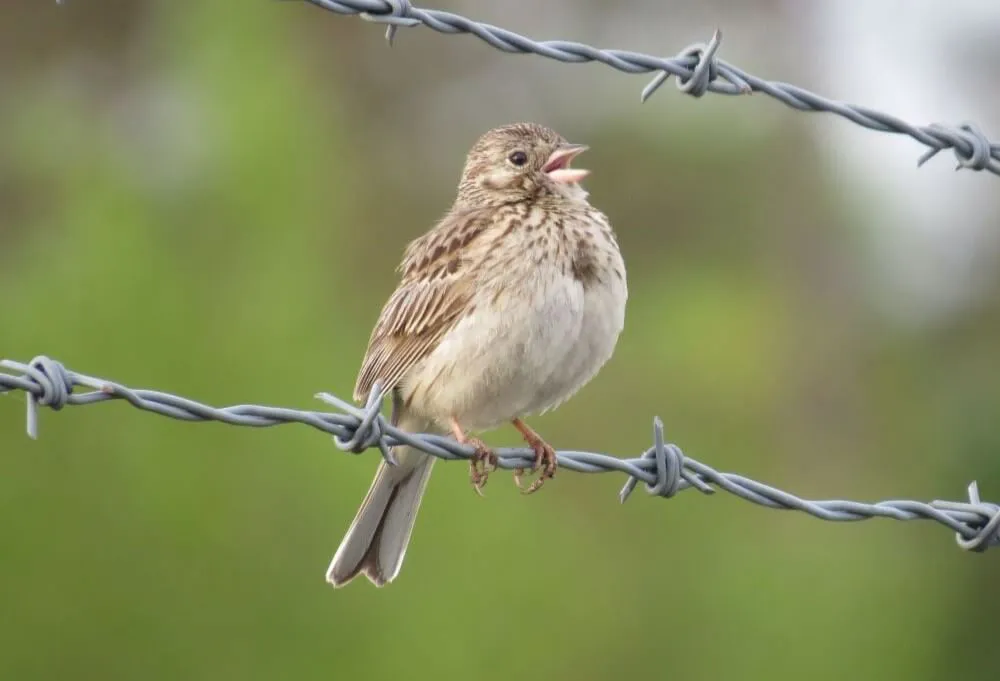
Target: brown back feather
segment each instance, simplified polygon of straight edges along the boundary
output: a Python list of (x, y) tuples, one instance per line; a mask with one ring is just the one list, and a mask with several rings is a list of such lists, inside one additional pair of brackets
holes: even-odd
[(381, 381), (381, 389), (387, 393), (396, 387), (409, 370), (433, 351), (447, 332), (456, 324), (468, 307), (474, 290), (468, 257), (463, 257), (464, 248), (481, 236), (491, 223), (492, 210), (472, 210), (450, 213), (441, 220), (436, 227), (411, 243), (407, 248), (398, 270), (402, 275), (400, 284), (384, 306), (370, 338), (368, 348), (359, 373), (354, 393), (355, 400), (365, 400), (376, 381)]

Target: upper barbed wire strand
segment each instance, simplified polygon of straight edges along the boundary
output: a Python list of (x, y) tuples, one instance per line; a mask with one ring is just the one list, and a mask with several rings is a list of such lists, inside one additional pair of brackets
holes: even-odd
[[(358, 453), (377, 447), (390, 465), (394, 463), (389, 447), (403, 443), (445, 460), (470, 459), (475, 450), (441, 435), (408, 433), (389, 424), (381, 414), (382, 398), (377, 384), (363, 408), (324, 392), (316, 396), (342, 413), (331, 413), (247, 404), (218, 408), (165, 392), (132, 389), (120, 384), (71, 371), (53, 359), (41, 355), (26, 364), (9, 360), (0, 360), (0, 367), (16, 373), (0, 373), (0, 394), (16, 389), (27, 394), (27, 431), (31, 438), (38, 438), (38, 406), (59, 410), (68, 405), (84, 405), (113, 400), (124, 400), (138, 409), (184, 421), (216, 421), (238, 426), (263, 427), (299, 422), (332, 435), (341, 450)], [(890, 500), (872, 504), (842, 500), (807, 500), (743, 476), (719, 471), (684, 455), (679, 446), (665, 442), (662, 422), (656, 417), (653, 428), (654, 444), (639, 457), (626, 459), (585, 451), (557, 451), (560, 468), (586, 473), (622, 472), (630, 477), (618, 496), (623, 503), (641, 480), (650, 494), (668, 498), (689, 487), (709, 495), (720, 489), (750, 502), (772, 509), (797, 510), (826, 521), (857, 521), (879, 517), (900, 520), (931, 519), (953, 530), (960, 548), (979, 552), (1000, 542), (1000, 506), (981, 501), (975, 481), (968, 486), (969, 502)], [(530, 467), (535, 459), (533, 451), (526, 448), (497, 448), (500, 468)], [(83, 386), (91, 390), (74, 394), (74, 388)]]
[(444, 11), (414, 7), (408, 0), (304, 0), (311, 4), (340, 15), (359, 15), (365, 20), (387, 24), (386, 37), (391, 44), (398, 28), (423, 25), (443, 34), (471, 34), (497, 49), (507, 53), (530, 53), (567, 63), (598, 62), (629, 74), (658, 73), (642, 91), (641, 100), (645, 100), (671, 76), (676, 77), (678, 89), (698, 98), (707, 92), (734, 95), (762, 92), (799, 111), (832, 113), (875, 131), (909, 136), (929, 148), (916, 162), (919, 167), (943, 150), (952, 150), (957, 158), (956, 169), (986, 170), (1000, 176), (1000, 143), (993, 143), (974, 123), (965, 122), (957, 126), (938, 124), (915, 126), (891, 115), (871, 109), (826, 98), (791, 84), (762, 79), (716, 57), (722, 34), (717, 30), (710, 43), (689, 45), (674, 57), (661, 57), (635, 52), (612, 49), (599, 49), (582, 43), (560, 40), (537, 41), (512, 31)]

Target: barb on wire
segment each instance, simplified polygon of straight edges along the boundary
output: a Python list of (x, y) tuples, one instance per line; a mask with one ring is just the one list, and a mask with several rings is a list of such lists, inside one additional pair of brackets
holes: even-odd
[(707, 92), (734, 95), (762, 92), (799, 111), (832, 113), (874, 131), (907, 135), (930, 149), (918, 160), (918, 168), (942, 150), (952, 150), (958, 161), (956, 169), (986, 170), (1000, 176), (1000, 143), (991, 142), (976, 125), (967, 122), (957, 127), (938, 124), (915, 126), (889, 114), (827, 98), (790, 84), (758, 78), (716, 57), (722, 35), (717, 31), (708, 45), (698, 44), (687, 47), (674, 57), (663, 58), (641, 53), (611, 49), (598, 49), (582, 43), (559, 40), (536, 41), (512, 31), (472, 20), (454, 13), (415, 7), (407, 0), (305, 0), (313, 5), (341, 15), (360, 15), (364, 19), (389, 25), (385, 36), (391, 43), (398, 28), (422, 25), (444, 34), (472, 34), (496, 49), (509, 53), (531, 53), (567, 63), (598, 62), (629, 74), (656, 73), (655, 78), (642, 91), (641, 100), (645, 101), (671, 76), (676, 77), (679, 90), (699, 98)]
[[(475, 450), (441, 435), (408, 433), (389, 424), (381, 414), (382, 393), (377, 385), (363, 409), (324, 392), (316, 396), (339, 410), (340, 414), (255, 405), (241, 405), (217, 408), (164, 392), (131, 389), (120, 384), (71, 371), (55, 360), (40, 355), (27, 364), (6, 360), (0, 361), (0, 367), (15, 373), (0, 373), (0, 394), (17, 389), (27, 394), (28, 410), (27, 430), (30, 437), (37, 438), (37, 408), (44, 405), (57, 411), (67, 405), (83, 405), (112, 400), (124, 400), (136, 408), (185, 421), (216, 421), (232, 425), (266, 427), (290, 423), (301, 423), (333, 435), (338, 449), (358, 454), (376, 446), (390, 465), (396, 465), (390, 448), (403, 443), (445, 460), (470, 459)], [(560, 468), (586, 473), (623, 472), (629, 477), (618, 497), (623, 503), (641, 480), (649, 494), (669, 498), (690, 487), (708, 495), (719, 489), (750, 502), (772, 509), (797, 510), (826, 521), (858, 521), (878, 517), (900, 520), (931, 519), (955, 531), (957, 544), (964, 550), (981, 552), (1000, 543), (1000, 506), (980, 500), (977, 483), (969, 484), (967, 502), (892, 500), (871, 504), (842, 500), (806, 500), (741, 475), (719, 472), (707, 465), (685, 456), (677, 445), (665, 441), (663, 423), (657, 417), (653, 425), (653, 445), (637, 458), (622, 459), (604, 454), (579, 451), (558, 451), (557, 457)], [(524, 448), (501, 448), (496, 451), (500, 467), (507, 469), (532, 466), (534, 451)], [(90, 388), (87, 392), (73, 393), (76, 387)]]

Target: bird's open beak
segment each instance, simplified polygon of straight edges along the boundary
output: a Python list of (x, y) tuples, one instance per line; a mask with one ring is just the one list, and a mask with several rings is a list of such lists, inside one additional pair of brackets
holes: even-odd
[(589, 148), (585, 145), (564, 145), (553, 151), (542, 167), (542, 171), (555, 182), (571, 184), (580, 182), (589, 174), (590, 170), (570, 168), (570, 163), (575, 157)]

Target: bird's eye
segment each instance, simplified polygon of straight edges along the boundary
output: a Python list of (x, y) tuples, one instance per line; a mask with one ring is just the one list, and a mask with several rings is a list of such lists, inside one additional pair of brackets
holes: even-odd
[(511, 153), (508, 159), (512, 164), (519, 167), (525, 165), (528, 159), (526, 153), (522, 151), (516, 151)]

